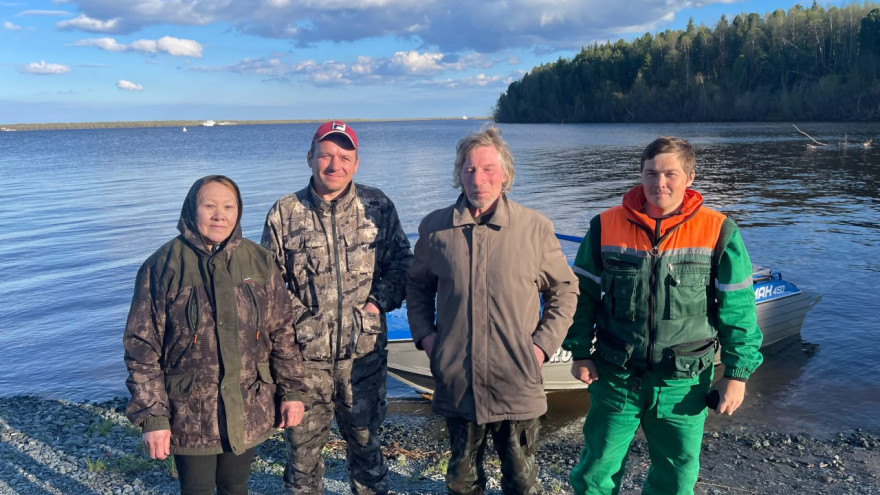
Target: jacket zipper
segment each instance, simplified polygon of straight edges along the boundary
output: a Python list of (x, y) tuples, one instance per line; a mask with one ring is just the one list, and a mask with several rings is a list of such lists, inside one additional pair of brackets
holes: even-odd
[(331, 354), (335, 362), (338, 353), (341, 348), (343, 305), (342, 283), (340, 267), (340, 262), (336, 221), (336, 203), (332, 202), (330, 207), (331, 219), (331, 226), (334, 250), (334, 268), (336, 273), (337, 291), (337, 319), (336, 351), (334, 353), (331, 345)]
[(198, 291), (194, 288), (187, 304), (187, 321), (193, 336), (192, 340), (188, 343), (184, 352), (187, 352), (191, 346), (197, 342), (197, 333), (199, 321), (199, 314)]
[(659, 257), (660, 230), (661, 220), (657, 219), (655, 222), (655, 228), (652, 236), (651, 263), (649, 279), (648, 317), (649, 333), (648, 346), (646, 359), (647, 361), (646, 369), (649, 371), (653, 370), (653, 357), (656, 334), (655, 322), (656, 294), (656, 289), (655, 285), (657, 281), (656, 270)]
[(260, 325), (261, 321), (259, 309), (253, 289), (249, 282), (243, 285), (245, 285), (251, 301), (254, 313), (253, 321), (254, 319), (255, 337), (258, 342), (260, 338)]

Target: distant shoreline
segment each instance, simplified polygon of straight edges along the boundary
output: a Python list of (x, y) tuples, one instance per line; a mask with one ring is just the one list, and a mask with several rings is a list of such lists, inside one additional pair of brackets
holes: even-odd
[[(207, 122), (212, 122), (211, 126), (249, 125), (290, 124), (319, 123), (325, 121), (320, 119), (295, 119), (291, 120), (220, 120), (216, 121), (194, 120), (137, 121), (99, 122), (49, 123), (32, 123), (0, 124), (0, 131), (53, 130), (85, 129), (136, 128), (159, 127), (195, 127), (206, 126)], [(478, 117), (468, 117), (467, 119), (452, 117), (415, 118), (401, 119), (343, 119), (347, 122), (395, 122), (418, 121), (447, 120), (489, 120), (488, 115)]]

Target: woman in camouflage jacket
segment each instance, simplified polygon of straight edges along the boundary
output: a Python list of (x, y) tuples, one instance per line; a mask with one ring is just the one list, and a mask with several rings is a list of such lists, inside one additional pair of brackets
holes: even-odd
[(145, 447), (151, 458), (163, 459), (173, 452), (180, 475), (181, 493), (231, 493), (247, 494), (247, 479), (255, 447), (274, 433), (276, 426), (287, 427), (298, 425), (304, 412), (301, 397), (304, 392), (302, 357), (295, 338), (290, 300), (271, 253), (242, 237), (240, 224), (242, 203), (238, 186), (225, 176), (208, 176), (195, 182), (186, 197), (178, 224), (179, 236), (162, 246), (140, 267), (124, 336), (125, 360), (129, 373), (126, 383), (132, 396), (126, 412), (132, 423), (142, 428)]

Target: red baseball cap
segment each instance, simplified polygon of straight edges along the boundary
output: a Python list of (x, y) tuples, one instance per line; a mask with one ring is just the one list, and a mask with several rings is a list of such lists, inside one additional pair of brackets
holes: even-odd
[(343, 122), (339, 121), (330, 121), (321, 125), (314, 134), (313, 141), (317, 142), (324, 139), (331, 134), (341, 134), (348, 138), (355, 149), (358, 149), (358, 140), (355, 131), (349, 126)]

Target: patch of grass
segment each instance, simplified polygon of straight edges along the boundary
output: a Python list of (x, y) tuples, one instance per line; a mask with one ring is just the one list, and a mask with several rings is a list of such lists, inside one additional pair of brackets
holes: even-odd
[(401, 454), (396, 457), (396, 462), (397, 462), (399, 466), (407, 466), (408, 462), (408, 460), (406, 456), (402, 454)]
[(133, 455), (129, 454), (119, 458), (115, 462), (115, 468), (123, 474), (135, 474), (150, 470), (154, 465), (154, 461), (147, 459), (140, 455)]
[(165, 459), (156, 461), (150, 461), (154, 464), (158, 463), (169, 476), (174, 479), (177, 479), (179, 476), (176, 465), (174, 461), (174, 456), (172, 455)]
[(116, 424), (111, 421), (105, 419), (98, 422), (90, 424), (86, 430), (89, 435), (96, 435), (102, 437), (106, 437), (115, 425)]
[(451, 456), (448, 453), (441, 456), (433, 463), (429, 462), (420, 474), (421, 477), (426, 478), (430, 478), (436, 476), (445, 476), (448, 469), (448, 464)]
[(562, 480), (554, 479), (550, 484), (548, 491), (551, 494), (559, 494), (563, 493), (563, 485)]
[(564, 471), (564, 469), (557, 463), (553, 463), (550, 467), (550, 472), (557, 475), (561, 475)]
[(86, 466), (89, 472), (99, 474), (104, 472), (108, 468), (107, 464), (104, 460), (100, 459), (93, 460), (89, 458), (86, 458), (85, 461)]
[(134, 425), (127, 421), (125, 421), (123, 425), (122, 424), (123, 429), (127, 434), (140, 437), (142, 434), (142, 429)]

